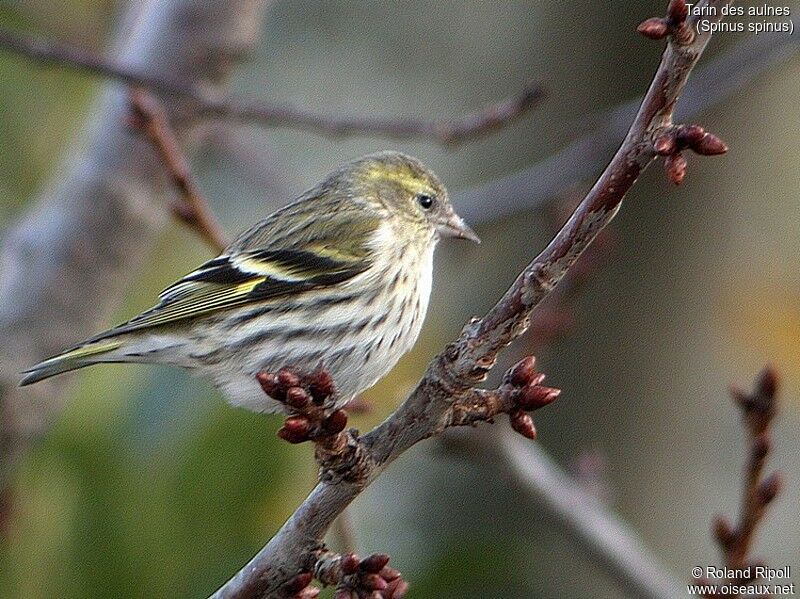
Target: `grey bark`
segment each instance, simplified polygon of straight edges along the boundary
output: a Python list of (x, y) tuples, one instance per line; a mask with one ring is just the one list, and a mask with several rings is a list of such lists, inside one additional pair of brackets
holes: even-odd
[[(42, 433), (62, 408), (71, 377), (61, 377), (22, 390), (16, 387), (21, 370), (90, 335), (120, 305), (124, 292), (148, 255), (153, 242), (167, 220), (167, 182), (162, 168), (145, 139), (131, 131), (125, 121), (128, 113), (125, 87), (109, 82), (94, 105), (77, 150), (24, 216), (6, 232), (0, 251), (0, 402), (2, 409), (2, 435), (0, 476), (5, 477), (19, 453)], [(132, 3), (114, 38), (113, 59), (157, 76), (188, 79), (218, 91), (238, 59), (254, 48), (269, 0), (149, 0)], [(184, 127), (180, 130), (190, 151), (200, 144), (200, 137)]]

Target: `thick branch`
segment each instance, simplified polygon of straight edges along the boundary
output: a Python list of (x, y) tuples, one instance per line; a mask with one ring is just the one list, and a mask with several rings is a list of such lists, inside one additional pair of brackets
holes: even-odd
[[(126, 89), (118, 85), (108, 85), (93, 106), (78, 150), (22, 218), (5, 232), (0, 255), (0, 398), (3, 410), (0, 478), (6, 475), (12, 459), (47, 427), (62, 405), (70, 377), (60, 377), (23, 390), (16, 388), (21, 370), (97, 331), (97, 323), (110, 318), (166, 221), (162, 197), (168, 183), (162, 165), (145, 140), (132, 133), (126, 123), (129, 112)], [(217, 88), (256, 41), (268, 0), (234, 0), (220, 4), (215, 0), (170, 0), (157, 3), (135, 3), (122, 21), (114, 42), (113, 61), (154, 78), (185, 77), (199, 85)], [(190, 151), (197, 147), (197, 140), (187, 140)], [(178, 132), (184, 136), (190, 130), (183, 126)]]
[(0, 47), (37, 61), (76, 69), (189, 101), (194, 115), (217, 118), (272, 127), (289, 127), (308, 130), (320, 134), (335, 137), (372, 134), (396, 139), (417, 138), (429, 138), (444, 144), (458, 144), (496, 129), (512, 121), (537, 104), (543, 97), (542, 88), (530, 82), (517, 94), (475, 112), (449, 120), (423, 120), (407, 118), (353, 117), (319, 115), (288, 105), (278, 105), (261, 102), (249, 102), (210, 93), (203, 87), (180, 76), (162, 77), (99, 57), (72, 47), (0, 29)]
[[(525, 269), (499, 302), (482, 318), (469, 323), (456, 341), (450, 344), (429, 366), (423, 378), (407, 400), (384, 422), (362, 438), (361, 442), (371, 455), (374, 466), (362, 479), (352, 481), (323, 479), (267, 545), (233, 578), (215, 593), (216, 598), (272, 597), (277, 595), (281, 584), (314, 564), (309, 563), (332, 522), (389, 463), (414, 444), (443, 430), (452, 417), (452, 407), (471, 392), (493, 366), (499, 352), (525, 331), (531, 312), (564, 276), (568, 269), (617, 212), (624, 197), (641, 173), (655, 158), (654, 137), (671, 127), (673, 111), (688, 77), (710, 38), (709, 34), (699, 34), (683, 45), (670, 41), (658, 70), (624, 142), (600, 178), (553, 240)], [(719, 7), (729, 2), (711, 0), (703, 4)]]

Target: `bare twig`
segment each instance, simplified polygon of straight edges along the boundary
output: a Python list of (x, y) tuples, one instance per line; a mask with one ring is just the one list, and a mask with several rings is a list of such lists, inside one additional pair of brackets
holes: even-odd
[[(715, 538), (724, 559), (726, 574), (715, 592), (710, 592), (707, 596), (742, 597), (738, 590), (763, 578), (763, 564), (752, 560), (751, 551), (756, 531), (766, 515), (767, 508), (779, 493), (782, 486), (782, 476), (777, 472), (764, 476), (766, 461), (772, 449), (772, 425), (777, 412), (777, 397), (778, 379), (777, 374), (771, 367), (766, 367), (757, 378), (752, 392), (747, 392), (737, 387), (731, 387), (730, 394), (742, 412), (749, 439), (748, 459), (744, 473), (744, 484), (741, 511), (735, 527), (725, 516), (716, 516), (713, 528)], [(703, 585), (710, 585), (711, 581), (705, 577), (695, 581)]]
[[(654, 140), (674, 128), (672, 115), (686, 81), (710, 38), (710, 33), (699, 33), (691, 41), (671, 39), (655, 77), (624, 142), (600, 178), (549, 245), (526, 267), (506, 293), (486, 315), (467, 324), (458, 338), (433, 360), (421, 381), (409, 397), (390, 417), (368, 434), (355, 440), (363, 449), (366, 460), (358, 465), (365, 469), (352, 479), (342, 476), (322, 479), (308, 497), (264, 548), (235, 576), (215, 593), (216, 598), (277, 597), (280, 586), (293, 576), (311, 567), (327, 530), (338, 515), (398, 456), (416, 443), (439, 433), (454, 423), (473, 423), (496, 413), (494, 406), (503, 399), (500, 393), (475, 389), (495, 363), (498, 353), (526, 330), (532, 310), (546, 297), (599, 232), (613, 219), (624, 197), (639, 175), (657, 156)], [(730, 2), (709, 0), (702, 5), (719, 8)], [(519, 425), (517, 430), (527, 435), (531, 430)]]
[(227, 246), (227, 241), (223, 230), (210, 208), (193, 176), (175, 135), (169, 123), (169, 119), (159, 100), (144, 88), (133, 88), (129, 95), (136, 125), (143, 129), (162, 159), (165, 167), (180, 195), (180, 199), (171, 205), (173, 216), (191, 228), (214, 249), (220, 252)]
[(534, 83), (527, 83), (519, 93), (477, 111), (449, 120), (421, 120), (409, 118), (396, 118), (353, 116), (334, 116), (314, 114), (289, 105), (283, 106), (259, 104), (247, 104), (230, 100), (199, 103), (197, 111), (200, 115), (268, 126), (282, 126), (306, 130), (330, 137), (343, 137), (357, 135), (375, 135), (395, 139), (428, 138), (445, 145), (456, 145), (486, 134), (511, 122), (539, 103), (545, 97), (542, 88)]
[(424, 120), (408, 118), (350, 117), (319, 115), (292, 106), (245, 101), (213, 94), (208, 90), (180, 77), (165, 78), (140, 71), (69, 46), (6, 30), (0, 29), (0, 47), (36, 61), (67, 67), (119, 81), (162, 94), (181, 98), (191, 103), (193, 115), (218, 118), (270, 127), (292, 127), (334, 137), (357, 135), (378, 135), (395, 139), (426, 138), (448, 145), (457, 144), (488, 133), (516, 119), (538, 103), (545, 95), (537, 84), (529, 83), (519, 93), (479, 110), (451, 120)]

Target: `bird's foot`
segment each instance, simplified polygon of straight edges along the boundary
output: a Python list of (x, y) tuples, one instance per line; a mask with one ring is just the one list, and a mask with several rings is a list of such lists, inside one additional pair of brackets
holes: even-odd
[(335, 408), (336, 392), (332, 376), (325, 370), (319, 369), (307, 374), (302, 374), (288, 368), (284, 368), (275, 373), (261, 372), (256, 375), (258, 381), (265, 393), (283, 404), (289, 414), (278, 433), (279, 437), (291, 443), (299, 443), (310, 440), (320, 442), (327, 438), (337, 437), (346, 428), (348, 419), (346, 411)]

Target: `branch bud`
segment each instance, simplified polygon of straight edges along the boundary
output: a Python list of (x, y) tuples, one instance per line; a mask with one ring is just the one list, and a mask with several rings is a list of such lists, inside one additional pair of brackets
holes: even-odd
[(534, 356), (527, 356), (520, 361), (507, 372), (505, 379), (511, 384), (516, 387), (521, 387), (527, 384), (536, 374), (535, 366), (536, 360)]
[(718, 516), (714, 519), (713, 526), (714, 535), (717, 541), (722, 548), (727, 550), (735, 540), (736, 535), (729, 520), (723, 516)]
[(300, 387), (290, 387), (286, 392), (286, 396), (285, 400), (286, 404), (295, 409), (302, 409), (308, 405), (310, 398), (306, 391)]
[(516, 404), (524, 410), (529, 411), (539, 409), (553, 402), (560, 394), (561, 390), (555, 388), (540, 386), (537, 383), (532, 385), (527, 385), (520, 390), (516, 398)]
[(510, 420), (513, 430), (525, 437), (530, 439), (535, 440), (537, 435), (536, 428), (530, 415), (521, 410), (510, 413)]
[(639, 24), (637, 31), (642, 35), (650, 39), (657, 40), (663, 39), (669, 33), (669, 27), (666, 19), (655, 17), (646, 20)]
[(282, 402), (285, 398), (285, 390), (280, 387), (277, 376), (271, 373), (259, 372), (256, 377), (263, 391), (268, 395), (274, 399)]
[(667, 13), (668, 18), (673, 24), (677, 25), (685, 21), (688, 17), (689, 13), (689, 9), (685, 0), (671, 0)]
[(298, 375), (289, 369), (283, 368), (278, 371), (277, 378), (278, 383), (287, 389), (292, 387), (296, 387), (300, 386), (300, 379)]
[(778, 386), (778, 376), (776, 371), (771, 366), (767, 366), (760, 373), (756, 382), (756, 389), (759, 394), (768, 398), (772, 398), (776, 395)]
[(313, 579), (313, 574), (310, 572), (302, 572), (296, 576), (284, 585), (284, 591), (290, 595), (295, 595), (307, 587)]
[(323, 421), (323, 429), (327, 434), (332, 435), (339, 433), (346, 427), (348, 420), (347, 413), (343, 410), (340, 409), (335, 411)]
[(675, 135), (671, 133), (666, 133), (656, 138), (653, 144), (654, 149), (657, 154), (663, 156), (670, 156), (676, 152), (677, 147)]
[(340, 563), (341, 570), (345, 575), (349, 575), (353, 574), (359, 570), (360, 561), (357, 555), (353, 553), (347, 553), (349, 554), (342, 555)]
[(780, 492), (783, 484), (781, 474), (776, 472), (772, 474), (762, 481), (758, 488), (758, 494), (759, 498), (764, 505), (766, 505), (773, 501)]
[(681, 184), (685, 178), (687, 166), (686, 158), (679, 152), (668, 156), (665, 160), (665, 172), (670, 181), (677, 185)]
[(407, 582), (401, 578), (398, 578), (390, 581), (384, 594), (385, 599), (402, 599), (407, 593), (409, 589), (409, 586)]
[(303, 442), (308, 440), (311, 427), (309, 419), (303, 416), (293, 416), (286, 419), (283, 425), (277, 433), (279, 437), (291, 443), (295, 444)]
[(718, 137), (715, 135), (707, 132), (700, 140), (694, 143), (690, 144), (691, 148), (697, 153), (701, 155), (718, 155), (726, 153), (728, 149), (727, 145)]

